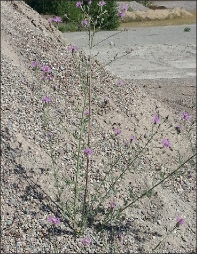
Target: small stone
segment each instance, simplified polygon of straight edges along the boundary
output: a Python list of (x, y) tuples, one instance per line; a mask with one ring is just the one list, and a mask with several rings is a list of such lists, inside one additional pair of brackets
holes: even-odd
[(9, 236), (9, 231), (6, 231), (5, 234), (7, 236)]
[(8, 225), (12, 225), (12, 220), (8, 220), (7, 223)]
[(22, 246), (25, 247), (26, 245), (26, 243), (24, 242), (22, 242)]
[(159, 219), (157, 222), (158, 225), (161, 225), (161, 221)]
[(144, 138), (148, 138), (149, 136), (146, 132), (144, 135)]

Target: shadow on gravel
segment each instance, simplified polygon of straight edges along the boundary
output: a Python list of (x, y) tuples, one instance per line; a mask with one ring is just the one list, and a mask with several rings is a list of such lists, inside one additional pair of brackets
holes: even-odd
[[(62, 209), (59, 204), (50, 197), (43, 189), (43, 188), (28, 176), (26, 169), (21, 164), (16, 162), (16, 158), (20, 157), (23, 153), (22, 147), (11, 148), (10, 144), (11, 140), (10, 141), (11, 135), (8, 128), (5, 128), (2, 133), (1, 139), (3, 140), (3, 146), (1, 150), (1, 155), (3, 151), (3, 153), (7, 155), (6, 160), (10, 162), (13, 166), (13, 170), (7, 168), (12, 171), (7, 172), (3, 172), (6, 168), (1, 171), (2, 175), (5, 173), (10, 176), (14, 174), (20, 177), (19, 178), (24, 180), (27, 185), (19, 197), (24, 201), (29, 202), (29, 197), (33, 198), (36, 202), (38, 204), (38, 208), (45, 213), (52, 213), (56, 217), (60, 218), (63, 223), (73, 230), (73, 228), (68, 219), (67, 219), (62, 215), (63, 213)], [(109, 241), (112, 247), (116, 243), (119, 236), (123, 231), (125, 235), (132, 232), (133, 236), (133, 241), (136, 241), (138, 244), (138, 252), (144, 252), (143, 246), (145, 242), (149, 237), (148, 232), (143, 229), (139, 229), (137, 224), (135, 226), (135, 221), (133, 222), (126, 221), (126, 223), (121, 223), (121, 226), (114, 225), (113, 227), (109, 224), (104, 225), (103, 229), (109, 237)], [(54, 226), (54, 235), (58, 236), (65, 235), (73, 235), (73, 232), (68, 230), (62, 229), (59, 227)], [(41, 226), (47, 230), (44, 237), (50, 240), (50, 235), (53, 235), (53, 227), (48, 225)], [(101, 224), (99, 222), (96, 226), (96, 221), (94, 220), (88, 222), (88, 227), (93, 227), (96, 231)], [(32, 217), (36, 217), (37, 213), (36, 211), (31, 212)], [(34, 168), (30, 168), (30, 173), (34, 172)], [(25, 209), (21, 211), (25, 214), (28, 212)], [(24, 227), (22, 231), (27, 231)], [(145, 233), (147, 237), (142, 237)], [(40, 168), (42, 172), (45, 169)], [(105, 211), (99, 211), (103, 214)], [(65, 215), (69, 218), (68, 214)]]
[[(42, 211), (46, 212), (50, 212), (54, 214), (55, 216), (56, 217), (61, 218), (61, 221), (68, 225), (71, 229), (73, 229), (71, 225), (70, 224), (68, 219), (62, 217), (62, 210), (60, 206), (53, 200), (51, 198), (42, 188), (42, 187), (33, 181), (27, 174), (25, 169), (20, 164), (16, 164), (16, 168), (14, 169), (14, 173), (16, 174), (20, 174), (21, 177), (27, 181), (29, 185), (26, 186), (25, 192), (23, 196), (20, 197), (25, 201), (29, 200), (28, 199), (28, 196), (30, 196), (39, 201), (41, 206)], [(47, 201), (53, 203), (51, 204), (45, 204), (44, 201)], [(67, 216), (69, 216), (68, 213)], [(71, 232), (66, 232), (69, 233)]]

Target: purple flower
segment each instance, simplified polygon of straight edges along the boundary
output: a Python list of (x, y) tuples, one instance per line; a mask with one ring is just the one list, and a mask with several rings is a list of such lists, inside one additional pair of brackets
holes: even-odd
[(136, 141), (135, 137), (132, 135), (131, 134), (130, 141), (129, 139), (126, 143), (126, 146), (130, 146), (129, 145), (131, 141)]
[(82, 239), (83, 246), (84, 245), (90, 245), (90, 239), (86, 237)]
[(89, 115), (89, 110), (86, 110), (84, 113), (85, 116)]
[(133, 51), (135, 51), (131, 48), (127, 48), (126, 53), (128, 54), (132, 52)]
[(73, 45), (74, 46), (70, 46), (69, 45), (68, 50), (72, 50), (72, 52), (77, 51), (79, 49), (77, 47)]
[(175, 127), (180, 131), (181, 129), (181, 125), (179, 124)]
[(162, 143), (165, 148), (169, 148), (170, 146), (170, 141), (168, 139), (164, 139), (163, 138)]
[(98, 4), (98, 6), (105, 6), (106, 4), (106, 2), (102, 1), (101, 0)]
[(49, 18), (48, 21), (50, 23), (55, 20), (53, 18)]
[(153, 122), (155, 124), (157, 124), (160, 120), (160, 118), (156, 115), (155, 117), (154, 115)]
[(128, 5), (122, 5), (121, 8), (122, 11), (125, 12), (128, 10)]
[(60, 223), (60, 218), (57, 218), (49, 216), (47, 220), (49, 222), (53, 224), (57, 224)]
[(119, 9), (118, 12), (119, 17), (122, 17), (120, 18), (125, 17), (125, 13), (120, 11)]
[(181, 125), (179, 123), (175, 128), (179, 134), (181, 131)]
[(88, 155), (92, 155), (93, 153), (92, 149), (91, 149), (87, 147), (84, 151), (85, 154)]
[(46, 73), (50, 73), (51, 72), (51, 68), (45, 65), (41, 68), (43, 72), (44, 71)]
[(51, 99), (47, 97), (44, 97), (42, 100), (43, 103), (47, 103), (51, 102)]
[(189, 120), (191, 116), (186, 112), (184, 112), (181, 118), (181, 119), (188, 120)]
[(88, 4), (91, 4), (93, 2), (90, 0), (88, 2)]
[(131, 135), (130, 140), (133, 141), (131, 140), (135, 141), (136, 141), (136, 140), (133, 135)]
[(80, 1), (76, 3), (76, 8), (77, 8), (82, 6), (82, 2)]
[(82, 20), (81, 24), (82, 22), (82, 27), (88, 27), (88, 21), (86, 20)]
[(52, 134), (50, 131), (48, 134), (49, 138), (51, 138)]
[(118, 78), (117, 84), (120, 86), (122, 86), (122, 81), (119, 79)]
[(62, 22), (62, 19), (60, 17), (56, 16), (53, 20), (58, 23)]
[(113, 211), (114, 207), (115, 208), (116, 205), (113, 201), (112, 203), (111, 201), (110, 206), (111, 211)]
[(108, 104), (109, 103), (109, 99), (106, 95), (104, 100), (105, 104)]
[(40, 63), (36, 61), (34, 61), (31, 63), (31, 67), (35, 68), (36, 67), (40, 67)]
[(177, 216), (177, 227), (184, 224), (184, 219), (179, 216)]
[(118, 12), (119, 17), (122, 17), (120, 18), (125, 17), (125, 13), (128, 9), (128, 5), (122, 5), (120, 9), (119, 8)]
[(115, 129), (113, 130), (117, 133), (116, 134), (120, 135), (121, 133), (121, 131), (117, 129)]

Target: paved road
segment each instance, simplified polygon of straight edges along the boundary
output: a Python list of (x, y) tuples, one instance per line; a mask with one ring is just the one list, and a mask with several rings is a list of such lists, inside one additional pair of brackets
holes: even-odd
[[(130, 79), (145, 79), (168, 78), (179, 78), (196, 77), (196, 24), (186, 26), (191, 28), (191, 32), (183, 32), (186, 25), (174, 26), (139, 28), (132, 28), (128, 31), (124, 31), (114, 36), (99, 44), (93, 48), (93, 53), (100, 62), (105, 65), (117, 54), (120, 56), (125, 52), (127, 48), (134, 48), (133, 52), (125, 57), (115, 61), (105, 68), (108, 69), (120, 77)], [(86, 32), (75, 32), (73, 33), (64, 33), (65, 37), (73, 44), (84, 50), (87, 55), (88, 53), (88, 38)], [(117, 33), (112, 31), (103, 31), (96, 34), (94, 41), (94, 44), (115, 33)], [(112, 41), (115, 45), (111, 49), (109, 45), (109, 41)]]

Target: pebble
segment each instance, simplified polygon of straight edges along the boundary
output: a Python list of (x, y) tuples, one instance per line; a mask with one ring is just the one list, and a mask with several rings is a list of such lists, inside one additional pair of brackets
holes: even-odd
[(148, 138), (149, 136), (146, 132), (144, 135), (145, 138)]
[(22, 245), (21, 244), (20, 242), (17, 242), (17, 246), (18, 248)]
[(161, 225), (161, 221), (159, 220), (157, 220), (157, 224), (160, 225)]
[(12, 225), (12, 220), (8, 220), (7, 223), (8, 225)]

